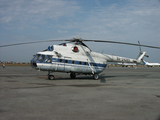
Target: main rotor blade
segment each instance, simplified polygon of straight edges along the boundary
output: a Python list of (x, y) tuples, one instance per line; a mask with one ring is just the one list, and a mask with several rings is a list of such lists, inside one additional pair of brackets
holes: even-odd
[(67, 40), (45, 40), (43, 41), (38, 41), (30, 42), (18, 43), (5, 45), (1, 45), (0, 47), (4, 47), (13, 46), (27, 44), (40, 43), (46, 42), (59, 41), (69, 41)]
[(153, 46), (145, 45), (139, 44), (141, 45), (132, 43), (120, 42), (114, 41), (110, 41), (96, 40), (85, 40), (83, 41), (94, 42), (105, 42), (103, 43), (107, 42), (105, 43), (110, 43), (123, 44), (136, 46), (140, 46), (152, 48), (160, 49), (160, 47)]
[(72, 38), (74, 39), (59, 40), (50, 40), (38, 41), (30, 42), (18, 43), (14, 44), (2, 45), (0, 47), (5, 47), (19, 45), (28, 44), (39, 43), (46, 42), (59, 41), (63, 41), (74, 42), (78, 42), (82, 43), (82, 41), (97, 42), (104, 42), (109, 43), (124, 44), (129, 45), (140, 46), (152, 48), (160, 49), (160, 47), (146, 45), (142, 45), (131, 43), (122, 42), (112, 41), (97, 40), (88, 40), (76, 38)]

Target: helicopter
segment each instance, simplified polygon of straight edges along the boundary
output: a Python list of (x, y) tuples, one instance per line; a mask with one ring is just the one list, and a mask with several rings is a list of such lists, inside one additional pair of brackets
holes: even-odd
[[(146, 52), (141, 53), (138, 57), (137, 59), (134, 59), (117, 56), (105, 54), (103, 54), (96, 52), (91, 51), (91, 50), (87, 45), (82, 42), (85, 41), (92, 41), (90, 40), (85, 40), (77, 38), (73, 38), (72, 40), (66, 40), (64, 41), (69, 41), (69, 43), (64, 43), (57, 45), (52, 45), (42, 52), (38, 52), (31, 61), (30, 63), (33, 68), (39, 70), (44, 71), (48, 71), (48, 79), (52, 80), (55, 79), (54, 75), (49, 74), (52, 72), (63, 72), (70, 73), (70, 77), (73, 79), (76, 78), (77, 75), (81, 74), (88, 75), (92, 75), (95, 80), (99, 79), (99, 73), (100, 73), (106, 68), (107, 64), (107, 62), (117, 62), (136, 63), (141, 63), (141, 58), (142, 60), (146, 53)], [(71, 43), (72, 41), (72, 45)]]
[(58, 45), (51, 45), (46, 49), (41, 52), (37, 52), (31, 60), (30, 63), (31, 67), (37, 70), (44, 71), (48, 71), (48, 79), (50, 80), (54, 80), (55, 76), (50, 74), (53, 72), (61, 72), (70, 73), (70, 76), (73, 80), (78, 75), (82, 74), (87, 75), (92, 75), (95, 80), (99, 79), (99, 73), (101, 73), (106, 67), (108, 62), (115, 62), (134, 63), (141, 63), (141, 58), (142, 60), (145, 55), (146, 57), (146, 52), (142, 52), (141, 51), (137, 58), (138, 59), (134, 59), (123, 57), (112, 55), (95, 52), (93, 52), (85, 43), (84, 45), (84, 41), (87, 42), (87, 41), (92, 42), (103, 42), (112, 43), (123, 44), (148, 47), (160, 49), (160, 47), (156, 47), (152, 46), (135, 44), (131, 43), (119, 42), (113, 41), (93, 40), (86, 40), (79, 38), (72, 38), (74, 39), (62, 40), (56, 40), (40, 41), (34, 42), (20, 43), (0, 46), (0, 47), (4, 47), (16, 45), (29, 44), (42, 42), (61, 41), (65, 41), (65, 43), (62, 43)]

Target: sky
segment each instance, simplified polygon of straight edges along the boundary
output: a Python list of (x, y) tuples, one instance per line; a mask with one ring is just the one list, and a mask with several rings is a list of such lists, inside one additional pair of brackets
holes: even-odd
[[(52, 40), (71, 39), (75, 37), (84, 39), (103, 40), (110, 40), (122, 42), (138, 43), (139, 40), (141, 44), (156, 46), (160, 48), (160, 0), (0, 0), (0, 45), (12, 44), (16, 43), (36, 41), (47, 40)], [(58, 42), (54, 42), (31, 44), (27, 45), (4, 47), (0, 47), (0, 60), (3, 61), (28, 62), (32, 59), (33, 55), (40, 51), (42, 51), (50, 45), (62, 43), (59, 40)], [(101, 43), (85, 42), (93, 51), (98, 52), (120, 56), (131, 58), (137, 58), (139, 51), (139, 47), (135, 46), (122, 45), (105, 43)], [(147, 48), (141, 47), (142, 51), (146, 51), (150, 58), (144, 58), (145, 61), (152, 62), (160, 62), (160, 49)]]

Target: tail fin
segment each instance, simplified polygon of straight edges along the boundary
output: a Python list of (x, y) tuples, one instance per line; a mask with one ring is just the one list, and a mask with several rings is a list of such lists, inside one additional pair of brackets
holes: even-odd
[(144, 55), (145, 57), (146, 52), (144, 52), (140, 54), (139, 55), (137, 58), (138, 61), (142, 61), (140, 60), (143, 59)]
[(139, 58), (142, 54), (143, 56), (144, 51), (143, 53), (141, 50), (140, 42), (138, 40), (139, 48), (140, 52), (138, 57), (137, 56), (137, 60), (139, 60), (143, 59), (144, 56), (145, 56), (146, 57), (150, 57), (147, 55), (145, 53), (143, 57), (141, 58)]

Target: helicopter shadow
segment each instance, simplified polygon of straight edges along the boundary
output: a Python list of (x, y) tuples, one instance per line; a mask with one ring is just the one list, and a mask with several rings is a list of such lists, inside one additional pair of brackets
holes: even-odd
[(108, 78), (118, 78), (116, 79), (124, 77), (130, 78), (129, 77), (135, 78), (139, 77), (137, 78), (145, 78), (149, 75), (148, 74), (140, 75), (122, 75), (108, 76), (104, 75), (106, 74), (101, 74), (100, 77), (100, 82), (102, 83), (106, 83), (106, 80), (107, 78), (108, 80), (107, 81), (110, 81)]
[(105, 74), (101, 74), (99, 79), (100, 79), (101, 84), (102, 83), (106, 83), (106, 79), (108, 78), (112, 78), (117, 76), (106, 76)]

